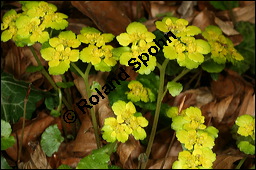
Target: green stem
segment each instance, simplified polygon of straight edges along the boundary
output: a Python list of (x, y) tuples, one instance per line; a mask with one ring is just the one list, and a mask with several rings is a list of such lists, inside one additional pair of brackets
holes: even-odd
[[(58, 90), (58, 88), (55, 83), (50, 76), (43, 66), (34, 49), (32, 46), (29, 46), (30, 49), (38, 64), (38, 66), (41, 66), (42, 67), (42, 71), (41, 71), (42, 73), (50, 83), (57, 92)], [(72, 106), (70, 105), (69, 104), (64, 96), (63, 96), (62, 100), (66, 107), (70, 110), (72, 110)]]
[(58, 88), (59, 100), (59, 104), (57, 108), (57, 111), (60, 112), (62, 103), (62, 93), (60, 88)]
[(247, 158), (246, 156), (245, 158), (244, 158), (240, 160), (238, 165), (237, 165), (235, 169), (240, 169), (243, 164)]
[[(89, 63), (84, 74), (82, 71), (74, 64), (76, 63), (71, 63), (72, 67), (74, 67), (75, 70), (80, 74), (84, 81), (86, 90), (86, 97), (88, 101), (89, 97), (90, 95), (91, 97), (91, 91), (90, 89), (88, 79), (89, 81), (89, 73), (92, 65)], [(91, 118), (92, 118), (92, 122), (94, 130), (95, 137), (96, 139), (97, 147), (100, 148), (101, 146), (99, 134), (99, 130), (96, 116), (94, 109), (94, 108), (93, 106), (90, 110)]]
[[(165, 60), (161, 66), (158, 63), (157, 67), (158, 65), (160, 72), (160, 82), (158, 91), (157, 104), (154, 119), (152, 128), (149, 140), (146, 151), (146, 155), (149, 159), (149, 157), (152, 147), (155, 136), (156, 131), (158, 123), (159, 116), (161, 107), (162, 98), (164, 85), (165, 71), (167, 65), (169, 61), (170, 60), (166, 59)], [(142, 164), (141, 168), (144, 169), (145, 169), (148, 161), (148, 159), (147, 159), (147, 161), (143, 163)]]

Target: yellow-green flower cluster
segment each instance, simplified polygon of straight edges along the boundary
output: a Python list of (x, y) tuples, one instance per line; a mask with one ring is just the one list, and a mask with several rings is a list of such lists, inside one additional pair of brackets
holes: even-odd
[(113, 47), (110, 45), (106, 45), (106, 43), (113, 41), (114, 35), (109, 33), (105, 33), (101, 34), (102, 33), (98, 30), (94, 28), (90, 27), (85, 27), (79, 32), (82, 33), (77, 36), (79, 40), (83, 43), (88, 44), (88, 47), (85, 47), (80, 53), (80, 59), (84, 62), (90, 63), (94, 66), (96, 70), (105, 72), (106, 71), (111, 71), (111, 68), (117, 64), (116, 60), (113, 55), (112, 51)]
[(167, 46), (163, 47), (164, 56), (169, 59), (172, 60), (177, 59), (177, 61), (180, 66), (184, 66), (188, 68), (189, 69), (197, 68), (204, 60), (204, 54), (208, 54), (210, 52), (210, 48), (209, 44), (205, 41), (201, 39), (195, 39), (193, 36), (197, 35), (201, 33), (201, 31), (198, 27), (194, 26), (186, 26), (188, 25), (188, 21), (184, 19), (179, 19), (175, 17), (165, 17), (162, 21), (158, 21), (156, 22), (156, 26), (159, 30), (163, 32), (167, 32), (171, 31), (177, 38), (177, 39), (170, 37), (168, 38), (172, 41), (167, 41)]
[(149, 88), (143, 87), (143, 86), (139, 81), (133, 80), (130, 83), (129, 81), (128, 88), (131, 90), (128, 92), (126, 92), (127, 96), (127, 98), (133, 102), (137, 102), (141, 101), (146, 102), (150, 102), (155, 101), (155, 96)]
[[(123, 52), (120, 57), (120, 63), (129, 67), (128, 62), (131, 58), (135, 58), (136, 62), (140, 62), (141, 67), (140, 68), (137, 72), (140, 74), (150, 74), (150, 72), (154, 70), (156, 65), (156, 57), (148, 53), (148, 49), (152, 46), (158, 46), (152, 41), (155, 39), (155, 35), (147, 30), (146, 26), (138, 22), (133, 22), (128, 25), (126, 29), (126, 33), (122, 33), (118, 36), (116, 38), (118, 41), (120, 45), (125, 46), (131, 45), (130, 51), (126, 52)], [(147, 62), (147, 66), (144, 65), (142, 61), (138, 58), (142, 53), (146, 53), (149, 55), (149, 59)]]
[(68, 18), (68, 16), (64, 14), (56, 12), (58, 8), (54, 5), (43, 1), (21, 1), (23, 12), (18, 14), (13, 9), (5, 13), (3, 17), (3, 22), (1, 25), (1, 30), (3, 30), (1, 37), (1, 41), (5, 42), (11, 39), (15, 42), (17, 46), (21, 46), (22, 47), (26, 45), (30, 46), (37, 42), (43, 43), (47, 41), (50, 37), (50, 36), (46, 29), (50, 28), (58, 30), (64, 29), (68, 26), (68, 22), (64, 19)]
[(254, 117), (250, 115), (243, 115), (241, 116), (240, 116), (236, 119), (235, 124), (233, 127), (233, 136), (237, 141), (237, 145), (240, 150), (241, 151), (247, 154), (255, 154), (255, 117)]
[(206, 27), (204, 32), (202, 33), (203, 37), (207, 40), (211, 47), (211, 58), (217, 63), (221, 64), (225, 64), (227, 61), (232, 62), (236, 61), (240, 61), (244, 59), (242, 55), (235, 49), (233, 44), (231, 40), (223, 35), (221, 29), (216, 26), (213, 26), (211, 25)]
[(56, 75), (63, 74), (68, 70), (70, 66), (70, 62), (74, 62), (78, 61), (79, 57), (79, 50), (71, 48), (76, 48), (80, 46), (81, 42), (80, 41), (76, 39), (76, 34), (71, 31), (64, 31), (60, 33), (58, 37), (51, 38), (49, 41), (50, 47), (41, 49), (41, 54), (43, 58), (47, 61), (49, 61), (49, 73), (53, 75)]
[(184, 110), (179, 114), (177, 107), (171, 107), (167, 112), (168, 117), (172, 118), (172, 127), (176, 132), (176, 137), (182, 144), (184, 151), (180, 152), (178, 157), (178, 161), (174, 161), (172, 168), (175, 169), (190, 169), (207, 168), (211, 168), (213, 163), (216, 158), (216, 154), (212, 152), (211, 148), (212, 149), (214, 145), (214, 141), (218, 134), (218, 130), (212, 126), (207, 127), (203, 124), (204, 122), (204, 116), (202, 116), (201, 110), (196, 107), (190, 107)]
[(116, 115), (116, 118), (112, 117), (106, 118), (104, 124), (102, 128), (103, 134), (103, 138), (108, 142), (114, 142), (117, 140), (123, 143), (127, 141), (130, 134), (132, 134), (136, 140), (143, 140), (146, 136), (146, 131), (142, 128), (148, 126), (148, 122), (142, 115), (141, 117), (141, 113), (136, 112), (136, 109), (132, 102), (125, 103), (124, 101), (119, 100), (113, 104), (112, 109), (113, 110), (115, 115)]

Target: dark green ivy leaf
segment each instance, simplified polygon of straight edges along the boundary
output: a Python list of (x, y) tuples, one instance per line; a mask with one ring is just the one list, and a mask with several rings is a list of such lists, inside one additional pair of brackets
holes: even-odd
[[(24, 108), (24, 100), (28, 89), (29, 83), (24, 83), (26, 82), (14, 80), (12, 76), (4, 72), (1, 75), (1, 118), (6, 121), (12, 123), (16, 123), (19, 119), (19, 118), (23, 116)], [(40, 100), (41, 100), (43, 96), (43, 92), (36, 89), (32, 87), (29, 95), (28, 98), (27, 106), (26, 111), (26, 117), (27, 119), (31, 119), (32, 115), (36, 108), (36, 103)]]

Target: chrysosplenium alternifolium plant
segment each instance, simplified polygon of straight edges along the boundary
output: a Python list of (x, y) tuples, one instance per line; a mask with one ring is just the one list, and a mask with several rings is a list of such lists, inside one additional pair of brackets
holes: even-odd
[(232, 128), (233, 138), (237, 140), (236, 141), (237, 145), (240, 150), (241, 151), (247, 154), (251, 154), (251, 155), (255, 154), (255, 117), (250, 115), (241, 115), (243, 116), (239, 116), (236, 120), (235, 123)]
[(173, 169), (184, 169), (207, 168), (212, 168), (212, 165), (216, 158), (216, 154), (211, 151), (214, 145), (214, 139), (218, 137), (218, 131), (215, 127), (211, 126), (206, 127), (203, 123), (204, 123), (204, 116), (202, 116), (201, 110), (196, 107), (190, 107), (184, 110), (179, 114), (177, 107), (171, 107), (167, 112), (167, 116), (172, 117), (172, 122), (171, 127), (176, 131), (176, 135), (177, 139), (182, 143), (183, 151), (179, 153), (178, 160), (173, 163)]
[[(56, 12), (57, 8), (55, 5), (41, 1), (21, 1), (22, 7), (22, 12), (18, 14), (15, 10), (11, 10), (5, 13), (2, 19), (1, 30), (2, 30), (1, 41), (5, 42), (9, 40), (13, 40), (17, 46), (22, 47), (27, 46), (31, 46), (36, 43), (42, 44), (42, 48), (40, 51), (42, 58), (48, 61), (48, 72), (52, 75), (61, 75), (68, 71), (71, 65), (83, 78), (86, 86), (86, 94), (91, 94), (88, 81), (91, 67), (93, 65), (96, 71), (110, 72), (115, 65), (119, 62), (121, 65), (130, 66), (130, 61), (139, 65), (135, 70), (140, 75), (134, 80), (121, 84), (117, 81), (118, 85), (122, 86), (121, 91), (113, 94), (109, 92), (109, 99), (111, 102), (115, 117), (106, 118), (102, 130), (102, 137), (108, 142), (116, 142), (114, 141), (126, 142), (131, 134), (137, 140), (142, 140), (148, 137), (144, 128), (148, 126), (148, 122), (137, 109), (155, 111), (155, 116), (146, 152), (147, 157), (149, 157), (155, 134), (163, 99), (167, 91), (173, 96), (177, 96), (183, 89), (182, 84), (176, 82), (192, 69), (196, 69), (201, 65), (205, 71), (217, 73), (223, 70), (226, 62), (234, 63), (243, 60), (243, 57), (236, 51), (232, 42), (222, 34), (222, 32), (217, 26), (208, 26), (203, 32), (197, 26), (189, 26), (187, 20), (174, 17), (166, 17), (161, 21), (155, 23), (157, 29), (164, 33), (171, 32), (172, 36), (166, 34), (167, 40), (163, 40), (163, 46), (158, 45), (155, 39), (157, 34), (148, 31), (144, 24), (137, 22), (133, 22), (128, 25), (125, 32), (117, 36), (116, 39), (122, 47), (114, 47), (108, 44), (115, 38), (113, 34), (107, 33), (102, 33), (95, 28), (89, 27), (85, 27), (80, 30), (79, 36), (69, 30), (64, 30), (68, 27), (67, 15)], [(173, 164), (173, 168), (211, 168), (216, 156), (212, 151), (214, 144), (214, 140), (218, 135), (218, 130), (212, 126), (206, 127), (200, 109), (193, 107), (188, 108), (179, 113), (177, 107), (171, 107), (166, 114), (173, 119), (172, 127), (176, 132), (176, 136), (182, 144), (184, 151), (179, 153), (178, 161)], [(180, 67), (185, 69), (176, 77), (165, 85), (166, 70), (169, 60), (177, 61)], [(94, 112), (94, 108), (90, 105), (90, 112), (97, 144), (99, 146), (100, 140), (98, 132), (97, 118)], [(242, 118), (237, 120), (237, 124), (240, 128), (237, 134), (251, 136), (255, 142), (254, 137), (242, 127)], [(74, 63), (80, 60), (88, 65), (84, 74)], [(45, 70), (42, 72), (57, 91), (57, 86)], [(164, 62), (155, 55), (161, 49), (163, 53)], [(250, 140), (249, 143), (241, 142), (238, 144), (240, 149), (244, 146), (252, 146)], [(194, 38), (201, 33), (205, 40)], [(154, 73), (156, 66), (159, 70), (159, 76), (155, 75)], [(63, 95), (63, 103), (68, 107), (67, 101)], [(217, 69), (211, 68), (213, 62), (215, 66), (222, 66)], [(121, 93), (122, 100), (116, 99), (119, 93)], [(78, 48), (82, 45), (86, 46), (80, 51)], [(150, 53), (149, 51), (154, 45), (155, 49)], [(207, 61), (209, 65), (204, 65)], [(149, 76), (153, 80), (148, 80)], [(251, 153), (251, 150), (245, 153)]]

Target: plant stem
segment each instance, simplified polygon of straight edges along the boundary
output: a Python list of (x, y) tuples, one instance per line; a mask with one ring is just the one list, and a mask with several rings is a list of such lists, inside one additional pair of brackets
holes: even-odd
[[(90, 95), (91, 97), (91, 91), (90, 89), (88, 79), (89, 81), (89, 73), (92, 65), (90, 64), (92, 63), (89, 63), (84, 74), (82, 71), (74, 64), (76, 63), (71, 63), (72, 67), (74, 67), (75, 70), (80, 74), (84, 81), (86, 90), (86, 97), (88, 101), (89, 97)], [(92, 122), (94, 130), (95, 137), (96, 139), (97, 147), (100, 148), (101, 146), (99, 134), (99, 130), (96, 116), (94, 109), (94, 108), (93, 106), (90, 110), (91, 118), (92, 118)]]
[[(43, 66), (36, 53), (33, 47), (31, 46), (29, 46), (30, 49), (38, 64), (38, 66), (42, 66), (42, 71), (41, 71), (42, 73), (50, 83), (57, 92), (58, 90), (58, 88), (55, 83), (50, 76)], [(70, 110), (72, 110), (72, 106), (70, 105), (69, 104), (64, 96), (63, 96), (62, 100), (66, 107)]]
[[(159, 117), (161, 106), (163, 91), (164, 86), (165, 70), (167, 65), (169, 61), (169, 59), (165, 59), (165, 60), (161, 66), (159, 65), (157, 65), (160, 71), (160, 80), (158, 92), (157, 103), (154, 119), (152, 128), (149, 140), (146, 151), (146, 155), (149, 159), (149, 157), (153, 143), (155, 136), (156, 131)], [(145, 169), (148, 161), (148, 159), (147, 160), (147, 161), (142, 163), (141, 169)]]
[(237, 165), (235, 169), (240, 169), (243, 164), (245, 161), (247, 157), (244, 158), (240, 160), (238, 165)]
[(18, 157), (18, 161), (17, 159), (18, 164), (20, 163), (20, 159), (22, 148), (23, 139), (24, 135), (25, 122), (26, 116), (26, 110), (28, 99), (31, 89), (31, 82), (28, 87), (28, 88), (24, 101), (24, 106), (23, 110), (24, 108), (23, 115), (22, 130), (21, 139), (19, 141), (19, 148)]

